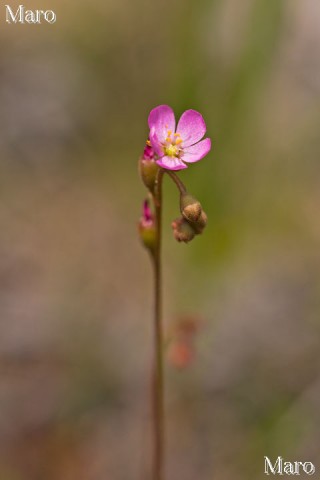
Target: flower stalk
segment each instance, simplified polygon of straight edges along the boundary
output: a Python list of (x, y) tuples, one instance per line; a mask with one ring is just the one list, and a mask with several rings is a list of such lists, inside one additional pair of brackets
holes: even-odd
[(154, 274), (154, 351), (153, 392), (153, 434), (154, 438), (153, 445), (153, 480), (163, 480), (164, 470), (164, 392), (163, 369), (163, 355), (162, 351), (163, 341), (162, 308), (162, 264), (161, 260), (162, 228), (162, 189), (163, 171), (161, 168), (157, 174), (155, 193), (155, 225), (156, 233), (155, 250), (153, 258)]

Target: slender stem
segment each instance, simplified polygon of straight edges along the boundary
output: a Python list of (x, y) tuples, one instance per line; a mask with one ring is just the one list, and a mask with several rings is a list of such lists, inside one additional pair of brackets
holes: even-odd
[(166, 172), (168, 175), (174, 182), (178, 188), (181, 194), (185, 194), (186, 192), (186, 188), (182, 181), (180, 179), (173, 171), (167, 170), (166, 171)]
[(154, 312), (154, 356), (152, 389), (153, 393), (153, 465), (152, 480), (163, 480), (164, 476), (164, 402), (163, 359), (162, 351), (163, 341), (162, 310), (162, 279), (161, 256), (162, 218), (162, 190), (163, 170), (159, 170), (155, 198), (156, 245), (156, 247), (153, 258), (154, 270), (154, 291), (155, 295)]

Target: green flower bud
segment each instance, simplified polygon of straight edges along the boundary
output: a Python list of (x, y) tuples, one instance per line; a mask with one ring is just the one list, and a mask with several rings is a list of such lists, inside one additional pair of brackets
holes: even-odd
[(156, 243), (156, 231), (154, 227), (155, 226), (143, 226), (139, 225), (139, 232), (141, 240), (145, 247), (149, 250), (154, 251)]
[(156, 229), (155, 224), (154, 217), (149, 206), (148, 200), (145, 200), (143, 204), (142, 211), (142, 215), (140, 219), (138, 227), (141, 240), (145, 247), (152, 252), (155, 250), (157, 238), (156, 240)]
[(193, 239), (196, 233), (192, 226), (187, 220), (182, 217), (180, 217), (172, 222), (172, 225), (174, 237), (178, 242), (183, 242), (187, 243)]
[(156, 181), (159, 168), (155, 160), (155, 155), (153, 150), (151, 146), (147, 143), (147, 144), (142, 155), (139, 160), (139, 170), (141, 178), (144, 184), (149, 190), (153, 195), (155, 189)]
[(201, 216), (202, 208), (200, 203), (196, 198), (191, 195), (187, 193), (185, 193), (181, 195), (180, 200), (180, 209), (182, 214), (184, 218), (190, 222), (197, 222), (200, 216)]

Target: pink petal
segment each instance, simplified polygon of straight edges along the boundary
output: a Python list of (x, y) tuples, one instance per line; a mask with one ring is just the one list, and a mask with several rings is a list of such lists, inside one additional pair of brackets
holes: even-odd
[(191, 163), (196, 162), (200, 160), (210, 151), (211, 147), (211, 138), (207, 138), (203, 140), (192, 146), (190, 146), (184, 149), (183, 156), (181, 157), (184, 162)]
[(194, 144), (200, 140), (204, 135), (206, 131), (206, 126), (203, 118), (201, 114), (194, 110), (186, 110), (182, 115), (178, 123), (177, 129), (177, 133), (180, 134), (183, 141), (183, 147), (187, 147)]
[(168, 130), (171, 130), (172, 134), (175, 132), (175, 118), (173, 110), (169, 106), (165, 105), (160, 105), (152, 110), (149, 115), (148, 122), (150, 130), (154, 128), (157, 137), (160, 142), (164, 142), (168, 135)]
[(187, 168), (187, 167), (180, 159), (176, 157), (165, 156), (155, 162), (160, 166), (160, 167), (171, 170), (179, 170)]

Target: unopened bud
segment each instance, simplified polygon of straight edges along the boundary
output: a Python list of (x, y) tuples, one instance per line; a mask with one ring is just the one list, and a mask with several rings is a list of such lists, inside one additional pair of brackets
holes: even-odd
[(152, 193), (154, 193), (156, 182), (157, 175), (160, 167), (156, 163), (155, 158), (155, 154), (148, 140), (143, 153), (139, 160), (139, 170), (141, 178), (144, 184), (149, 190)]
[(180, 200), (180, 206), (181, 212), (184, 218), (190, 222), (197, 222), (201, 214), (202, 210), (201, 204), (200, 203), (196, 198), (191, 195), (187, 193), (185, 193), (181, 195)]
[(138, 225), (139, 233), (141, 239), (144, 246), (152, 252), (154, 251), (156, 244), (156, 229), (155, 224), (154, 217), (149, 206), (148, 200), (145, 200), (143, 204), (143, 212)]
[(172, 222), (172, 225), (174, 237), (178, 242), (183, 242), (187, 243), (193, 239), (196, 233), (192, 226), (191, 225), (185, 218), (181, 217)]
[(207, 224), (207, 217), (206, 213), (202, 210), (201, 214), (197, 221), (196, 222), (192, 222), (192, 226), (196, 232), (197, 234), (201, 234), (206, 226)]

